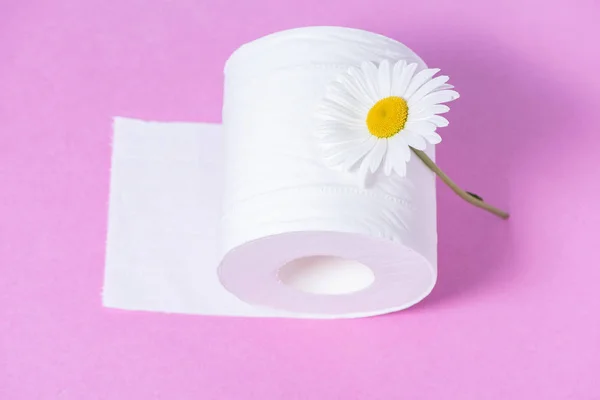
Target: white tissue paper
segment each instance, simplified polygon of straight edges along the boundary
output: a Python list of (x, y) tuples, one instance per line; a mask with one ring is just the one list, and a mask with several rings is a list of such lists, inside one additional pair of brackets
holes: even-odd
[[(427, 68), (418, 56), (401, 43), (373, 33), (346, 28), (314, 27), (280, 32), (242, 46), (227, 60), (222, 124), (151, 122), (122, 118), (115, 119), (104, 295), (104, 306), (124, 309), (214, 315), (313, 318), (345, 318), (375, 315), (404, 309), (422, 300), (432, 289), (437, 277), (435, 176), (416, 156), (410, 160), (406, 178), (375, 173), (363, 189), (352, 174), (327, 168), (315, 146), (314, 112), (328, 85), (341, 71), (365, 61), (406, 60)], [(432, 145), (425, 152), (434, 157)]]

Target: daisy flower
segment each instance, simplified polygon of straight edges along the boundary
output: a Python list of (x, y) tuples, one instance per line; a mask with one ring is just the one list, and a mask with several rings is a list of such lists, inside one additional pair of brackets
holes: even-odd
[(406, 174), (406, 166), (411, 156), (410, 147), (424, 151), (428, 143), (436, 144), (442, 141), (435, 129), (448, 126), (448, 120), (439, 115), (450, 110), (444, 103), (457, 99), (459, 95), (448, 82), (448, 76), (433, 77), (440, 69), (424, 69), (418, 72), (416, 63), (407, 64), (403, 59), (392, 65), (387, 59), (377, 65), (371, 62), (365, 62), (359, 67), (352, 67), (338, 77), (328, 88), (322, 103), (317, 112), (318, 123), (316, 132), (323, 150), (325, 163), (330, 167), (358, 173), (360, 182), (364, 185), (368, 175), (381, 170), (388, 176), (394, 172), (403, 178)]

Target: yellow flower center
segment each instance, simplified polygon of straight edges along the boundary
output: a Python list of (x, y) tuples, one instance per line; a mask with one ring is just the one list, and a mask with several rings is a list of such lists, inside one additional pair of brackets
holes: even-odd
[(407, 103), (403, 98), (395, 96), (391, 96), (379, 100), (369, 111), (367, 115), (366, 122), (368, 128), (371, 134), (379, 138), (388, 138), (393, 136), (403, 129), (407, 120), (408, 114), (408, 107)]

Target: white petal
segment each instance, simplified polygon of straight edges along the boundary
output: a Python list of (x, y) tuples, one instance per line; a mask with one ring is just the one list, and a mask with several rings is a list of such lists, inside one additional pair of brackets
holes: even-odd
[(436, 144), (440, 143), (442, 140), (441, 136), (438, 134), (434, 132), (430, 132), (432, 133), (425, 134), (424, 137), (428, 142), (435, 145)]
[(425, 69), (417, 73), (411, 81), (406, 91), (403, 96), (405, 99), (409, 99), (420, 87), (431, 79), (434, 75), (440, 71), (440, 70), (436, 68), (430, 69)]
[(441, 104), (443, 105), (438, 104), (438, 105), (431, 106), (434, 114), (441, 114), (446, 113), (450, 110), (449, 106), (445, 105)]
[(393, 169), (393, 162), (390, 153), (391, 146), (388, 146), (388, 151), (385, 158), (384, 163), (384, 172), (386, 176), (390, 176)]
[(447, 105), (439, 104), (427, 107), (424, 107), (417, 109), (415, 107), (411, 108), (409, 114), (409, 118), (411, 117), (415, 119), (420, 119), (427, 118), (433, 115), (446, 113), (451, 109)]
[(426, 143), (424, 139), (421, 135), (407, 131), (402, 131), (406, 133), (403, 134), (403, 138), (408, 144), (408, 145), (418, 150), (425, 150), (426, 146)]
[(364, 71), (361, 69), (352, 67), (348, 69), (348, 74), (355, 79), (357, 85), (364, 94), (373, 104), (379, 100), (376, 91), (374, 91), (372, 86), (367, 83), (368, 79), (365, 75)]
[(447, 113), (450, 109), (447, 105), (440, 104), (432, 106), (429, 108), (425, 110), (429, 110), (430, 114), (440, 114)]
[(393, 168), (394, 170), (399, 176), (404, 177), (406, 176), (407, 165), (407, 161), (398, 160), (394, 161)]
[(367, 129), (363, 127), (356, 127), (345, 124), (331, 123), (335, 121), (326, 121), (315, 128), (315, 136), (319, 138), (323, 144), (335, 144), (352, 140), (364, 139), (369, 133)]
[(438, 91), (431, 93), (427, 95), (419, 101), (412, 106), (412, 111), (417, 112), (422, 109), (430, 107), (437, 104), (452, 101), (460, 97), (457, 91), (450, 90), (446, 90), (442, 91)]
[(427, 119), (427, 120), (432, 123), (436, 125), (438, 127), (445, 127), (449, 125), (449, 121), (445, 118), (441, 116), (437, 115), (434, 115)]
[(436, 125), (428, 121), (424, 120), (422, 121), (411, 121), (406, 124), (405, 129), (411, 132), (419, 134), (427, 132), (431, 132), (435, 131), (436, 127)]
[(367, 164), (367, 168), (370, 170), (371, 169), (371, 165), (375, 163), (380, 154), (380, 145), (382, 140), (376, 137), (376, 141), (374, 146), (373, 147), (364, 158), (363, 163)]
[(400, 77), (402, 72), (406, 67), (406, 60), (400, 60), (394, 64), (391, 77), (391, 95), (399, 96), (398, 95), (400, 87)]
[(441, 76), (434, 78), (424, 84), (413, 94), (408, 98), (408, 105), (410, 106), (420, 100), (426, 95), (436, 90), (440, 86), (444, 84), (450, 78), (447, 76)]
[(347, 92), (356, 100), (358, 108), (369, 110), (377, 99), (370, 97), (363, 87), (356, 78), (348, 73), (339, 76), (337, 82), (339, 84), (343, 86)]
[(379, 168), (384, 157), (387, 149), (387, 139), (377, 139), (377, 143), (373, 149), (368, 156), (370, 161), (370, 168), (369, 168), (372, 173), (376, 172), (378, 168)]
[(362, 161), (360, 165), (358, 173), (359, 177), (359, 182), (363, 188), (366, 183), (367, 177), (369, 172), (374, 173), (378, 169), (385, 154), (387, 147), (387, 141), (384, 139), (376, 139), (376, 143), (374, 147), (369, 151)]
[(345, 156), (345, 160), (343, 161), (341, 165), (344, 170), (348, 170), (354, 167), (357, 162), (365, 157), (366, 154), (373, 149), (377, 139), (374, 136), (371, 135), (351, 150), (349, 150)]
[(344, 91), (345, 88), (341, 87), (342, 83), (334, 82), (332, 88), (327, 94), (326, 98), (330, 101), (342, 106), (352, 112), (353, 116), (354, 115), (360, 116), (361, 114), (365, 114), (370, 110), (364, 106), (362, 102), (357, 101), (348, 91)]
[(410, 161), (412, 152), (411, 151), (408, 144), (404, 138), (400, 135), (397, 135), (397, 141), (402, 143), (403, 144), (399, 147), (402, 153), (403, 159), (405, 159), (407, 163), (408, 162)]
[[(346, 158), (345, 154), (351, 151), (355, 148), (360, 146), (366, 141), (366, 137), (362, 137), (358, 139), (346, 140), (339, 140), (336, 142), (326, 143), (322, 143), (323, 153), (324, 157), (329, 158)], [(338, 160), (336, 159), (335, 163), (338, 163), (344, 160)]]
[(406, 176), (407, 168), (407, 162), (401, 161), (396, 161), (393, 167), (395, 169), (394, 170), (399, 176), (404, 177)]
[(323, 159), (325, 162), (325, 164), (331, 167), (340, 167), (344, 170), (348, 170), (345, 167), (349, 155), (353, 154), (360, 148), (358, 144), (353, 147), (349, 148), (340, 147), (336, 146), (330, 149), (325, 149), (323, 152)]
[(383, 60), (379, 66), (378, 73), (378, 77), (379, 95), (383, 98), (390, 96), (391, 90), (391, 78), (390, 65), (388, 60)]
[(388, 139), (389, 143), (388, 144), (388, 154), (392, 146), (397, 153), (395, 153), (397, 157), (399, 157), (407, 162), (411, 159), (411, 152), (408, 144), (401, 134), (398, 134)]
[(361, 132), (368, 131), (368, 129), (363, 121), (356, 120), (351, 123), (346, 122), (333, 119), (325, 119), (324, 120), (325, 116), (321, 117), (316, 122), (317, 126), (316, 127), (318, 131), (344, 132), (350, 130), (354, 133), (355, 132)]
[(444, 84), (442, 85), (435, 90), (444, 90), (453, 89), (454, 87), (453, 85), (449, 84)]
[(352, 124), (360, 123), (363, 117), (361, 114), (338, 103), (334, 102), (329, 99), (323, 99), (323, 106), (317, 111), (317, 115), (320, 120), (325, 121), (334, 121), (347, 123)]
[(369, 163), (367, 159), (365, 158), (361, 163), (359, 167), (358, 174), (358, 179), (360, 187), (365, 189), (367, 177), (369, 169)]
[(397, 135), (389, 140), (388, 147), (388, 152), (386, 162), (389, 161), (393, 169), (397, 173), (402, 177), (406, 175), (406, 165), (410, 158), (410, 150), (407, 143), (400, 137)]
[(402, 68), (400, 75), (394, 75), (393, 79), (398, 81), (394, 85), (395, 91), (391, 94), (395, 96), (403, 97), (406, 90), (417, 67), (417, 63), (412, 63)]
[(370, 92), (374, 94), (377, 99), (379, 99), (382, 97), (379, 93), (378, 87), (378, 72), (377, 68), (374, 63), (370, 62), (364, 62), (361, 64), (361, 68), (364, 74), (365, 80), (366, 85)]

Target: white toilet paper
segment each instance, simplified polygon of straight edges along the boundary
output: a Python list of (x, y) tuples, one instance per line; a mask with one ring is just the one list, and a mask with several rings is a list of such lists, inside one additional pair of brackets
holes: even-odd
[[(376, 174), (361, 189), (353, 175), (326, 168), (315, 145), (315, 111), (329, 83), (342, 71), (363, 61), (406, 60), (425, 68), (423, 61), (403, 44), (373, 33), (345, 28), (315, 27), (279, 32), (243, 46), (230, 57), (225, 69), (223, 125), (145, 122), (119, 118), (115, 123), (104, 304), (117, 308), (222, 315), (334, 318), (374, 315), (403, 309), (421, 300), (432, 290), (436, 279), (436, 211), (434, 174), (415, 157), (410, 161), (406, 178)], [(433, 158), (432, 145), (426, 151)]]

